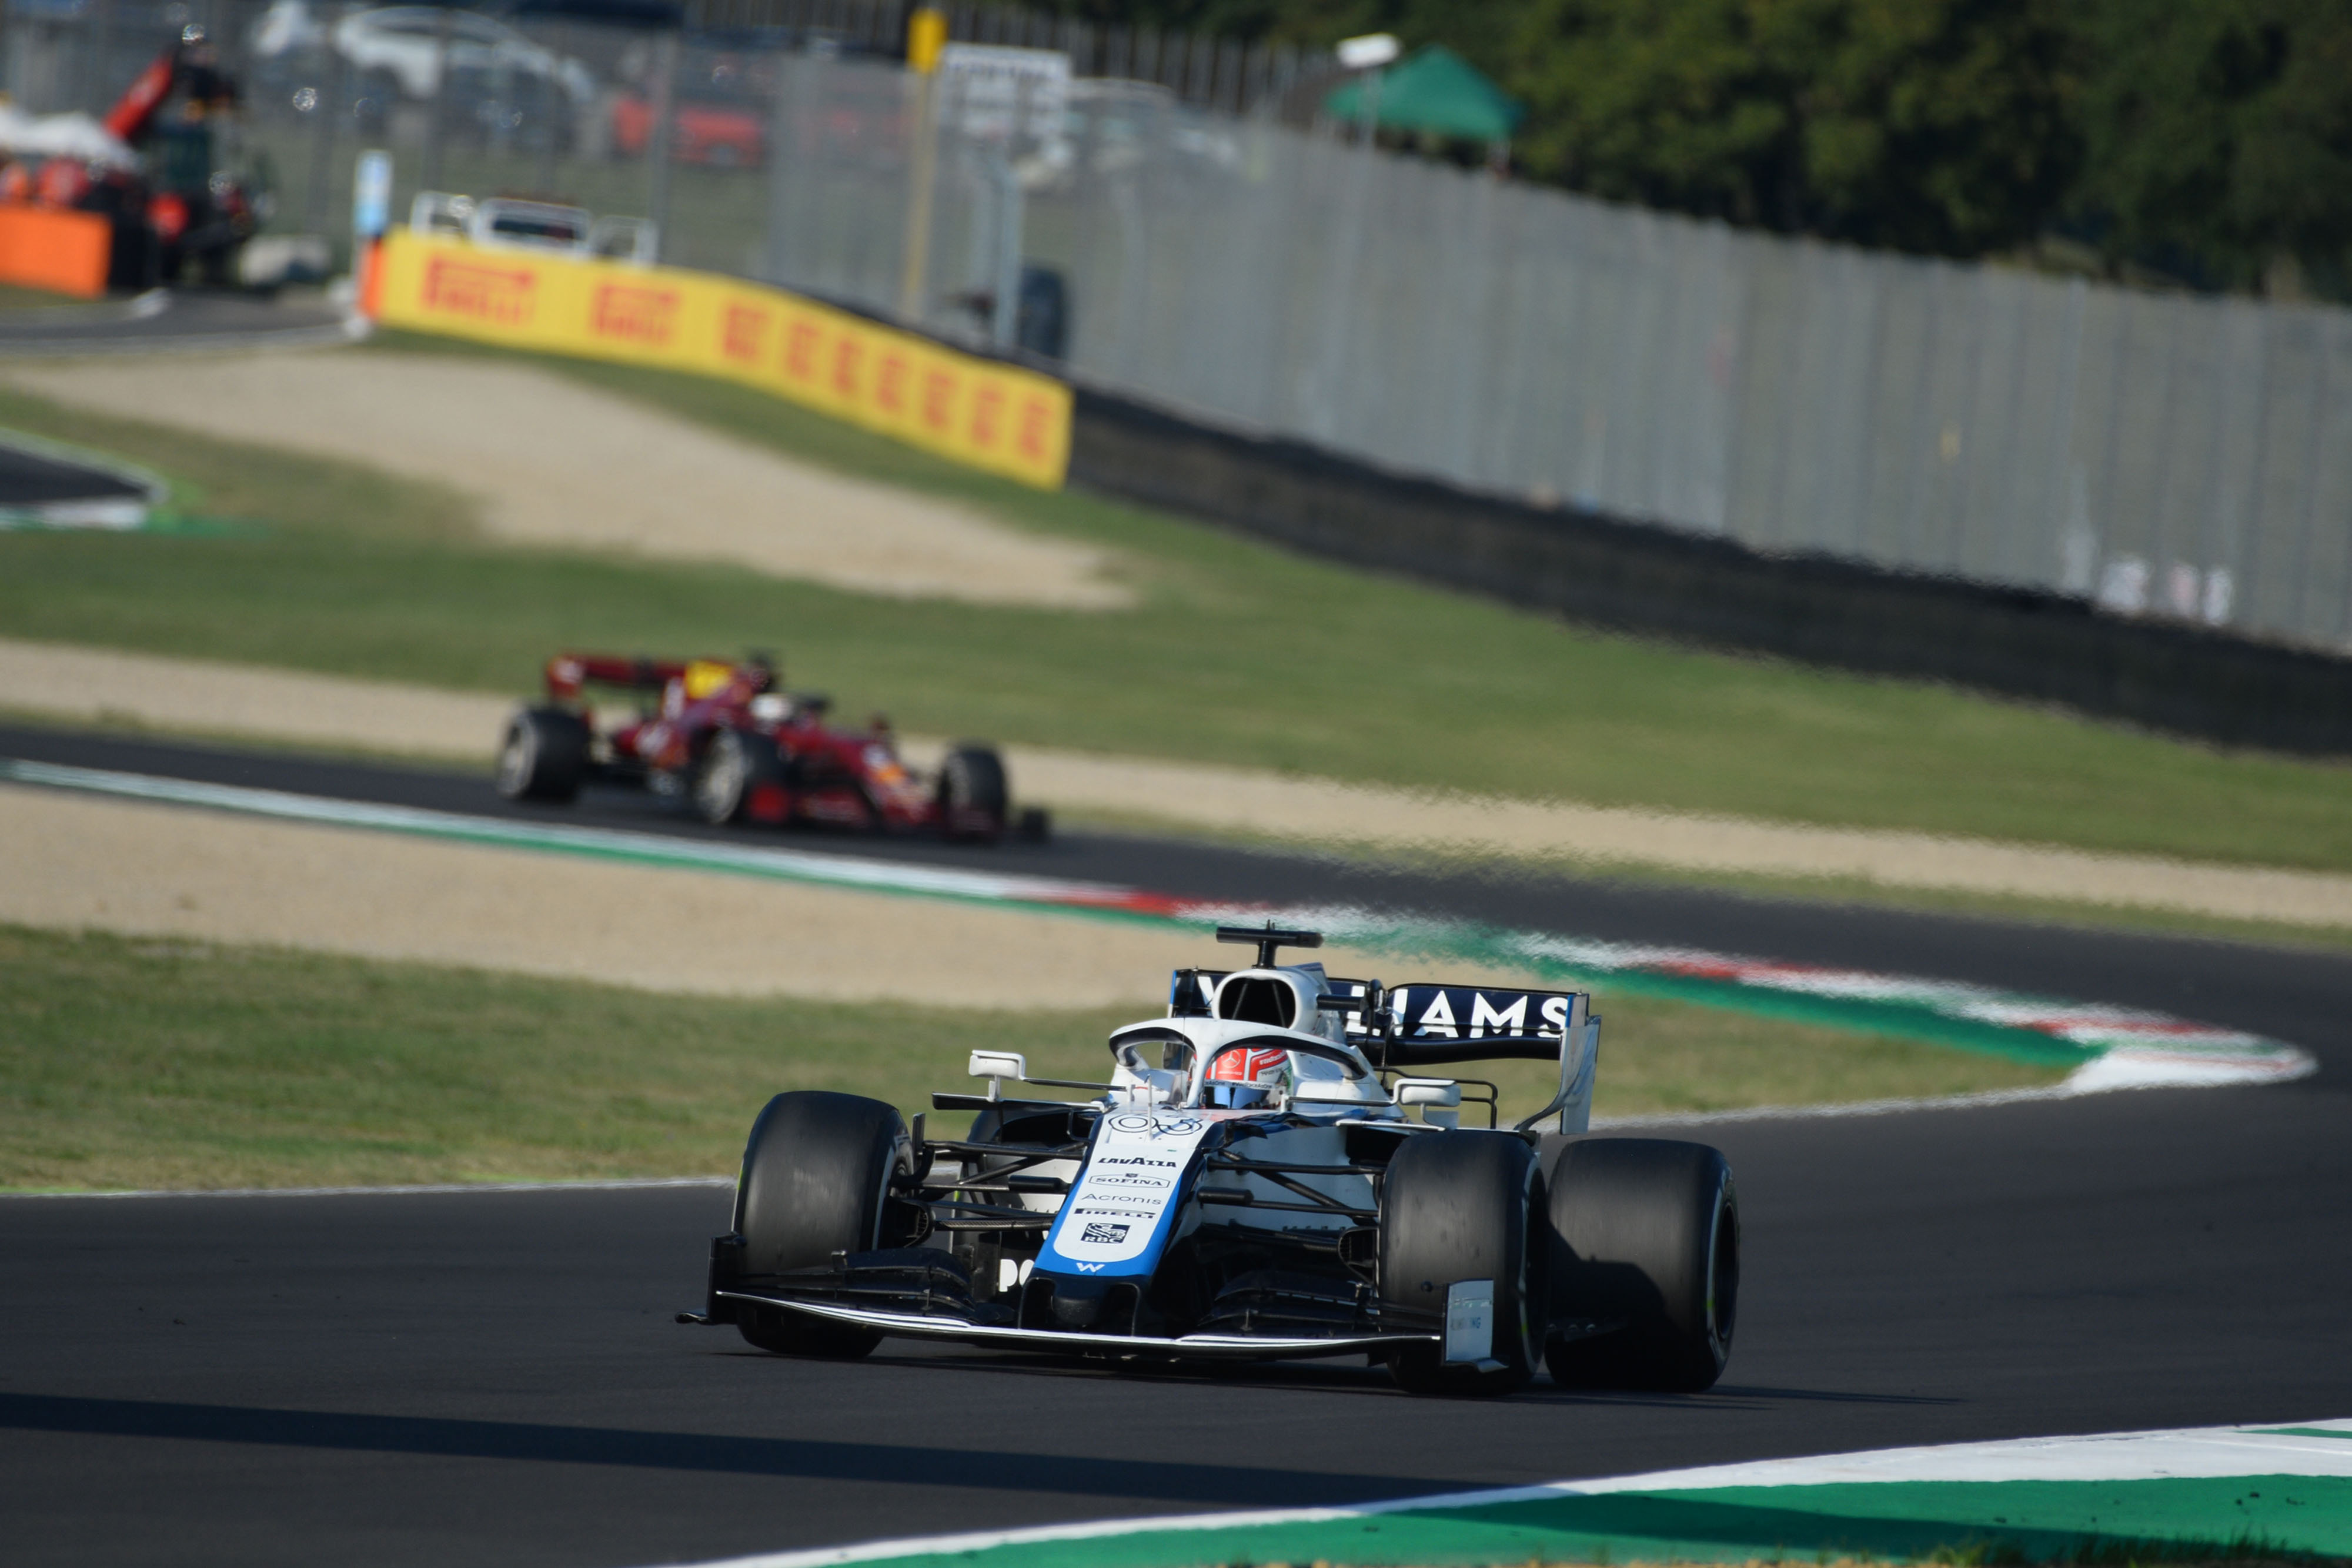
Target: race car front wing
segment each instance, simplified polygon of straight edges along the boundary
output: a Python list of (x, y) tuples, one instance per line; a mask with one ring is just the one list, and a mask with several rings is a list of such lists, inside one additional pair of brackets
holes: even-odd
[(741, 1290), (723, 1290), (715, 1293), (720, 1301), (779, 1308), (834, 1322), (857, 1325), (888, 1334), (982, 1345), (1009, 1346), (1066, 1354), (1107, 1354), (1229, 1361), (1283, 1360), (1364, 1354), (1412, 1343), (1443, 1343), (1444, 1336), (1437, 1333), (1377, 1333), (1319, 1336), (1197, 1333), (1166, 1337), (983, 1324), (949, 1316), (856, 1307)]

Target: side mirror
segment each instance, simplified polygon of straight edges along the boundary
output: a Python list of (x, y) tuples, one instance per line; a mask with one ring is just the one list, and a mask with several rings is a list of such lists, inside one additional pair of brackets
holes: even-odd
[(1402, 1107), (1422, 1106), (1423, 1123), (1433, 1125), (1450, 1127), (1458, 1126), (1462, 1096), (1461, 1085), (1455, 1081), (1430, 1079), (1399, 1078), (1392, 1088), (1395, 1103)]
[(1172, 1070), (1146, 1068), (1134, 1071), (1138, 1082), (1125, 1090), (1126, 1103), (1131, 1108), (1148, 1109), (1176, 1104), (1181, 1099), (1186, 1078), (1184, 1073)]
[(969, 1076), (990, 1079), (988, 1097), (992, 1102), (1001, 1099), (1003, 1082), (1007, 1079), (1021, 1081), (1026, 1078), (1025, 1058), (1022, 1053), (976, 1051), (970, 1053), (968, 1067)]

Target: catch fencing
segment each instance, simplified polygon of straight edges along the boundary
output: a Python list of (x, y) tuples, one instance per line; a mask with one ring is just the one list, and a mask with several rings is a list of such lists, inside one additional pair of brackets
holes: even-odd
[[(1007, 113), (982, 114), (953, 76), (927, 89), (885, 57), (897, 8), (730, 0), (680, 40), (561, 22), (516, 22), (522, 45), (488, 46), (430, 101), (332, 40), (334, 15), (222, 1), (198, 8), (248, 84), (247, 149), (276, 165), (278, 229), (347, 227), (351, 159), (362, 145), (394, 149), (397, 214), (416, 188), (558, 194), (603, 213), (656, 214), (667, 261), (801, 289), (977, 344), (1022, 335), (1007, 291), (1058, 321), (1059, 350), (1072, 375), (1227, 427), (1300, 438), (1373, 465), (1538, 504), (1582, 508), (1787, 551), (2087, 598), (2119, 614), (2168, 617), (2335, 651), (2352, 647), (2352, 311), (2142, 292), (2012, 270), (1869, 254), (1601, 204), (1423, 158), (1367, 151), (1339, 127), (1297, 124), (1321, 63), (1150, 41), (1151, 82), (1084, 73), (1141, 69), (1139, 40), (1088, 33), (1073, 49), (1074, 78)], [(26, 87), (26, 61), (47, 58), (75, 100), (99, 109), (191, 8), (84, 0), (83, 46), (114, 51), (106, 69), (72, 64), (69, 23), (11, 0), (8, 78), (33, 108), (68, 106)], [(666, 158), (645, 107), (667, 96), (676, 110)], [(964, 12), (959, 36), (986, 39), (986, 13)]]

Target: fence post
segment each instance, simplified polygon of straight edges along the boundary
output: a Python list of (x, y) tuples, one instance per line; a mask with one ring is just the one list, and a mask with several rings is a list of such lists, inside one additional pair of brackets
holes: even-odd
[(654, 227), (657, 262), (671, 251), (668, 231), (671, 199), (676, 84), (679, 57), (679, 34), (676, 28), (663, 28), (655, 40), (650, 101), (652, 119), (646, 151), (648, 164), (647, 215)]
[(436, 9), (434, 45), (435, 70), (433, 87), (426, 109), (425, 139), (423, 157), (422, 189), (437, 190), (442, 186), (444, 124), (449, 70), (450, 47), (455, 14), (454, 8), (445, 5)]
[(330, 203), (335, 141), (344, 98), (342, 85), (349, 68), (331, 42), (323, 47), (320, 81), (312, 109), (316, 118), (313, 129), (310, 165), (306, 184), (304, 227), (312, 234), (324, 234)]
[(908, 199), (904, 225), (898, 315), (907, 322), (919, 321), (924, 315), (936, 170), (940, 91), (936, 67), (947, 33), (945, 14), (927, 5), (914, 12), (908, 29), (908, 68), (910, 105)]
[[(2068, 282), (2059, 371), (2060, 376), (2053, 411), (2051, 462), (2045, 483), (2042, 510), (2045, 524), (2053, 530), (2058, 547), (2058, 575), (2063, 591), (2089, 591), (2095, 584), (2087, 572), (2078, 583), (2069, 569), (2075, 554), (2074, 542), (2070, 537), (2078, 525), (2072, 507), (2074, 417), (2080, 373), (2087, 283), (2078, 276)], [(2085, 541), (2080, 549), (2084, 559), (2089, 560), (2095, 552), (2095, 541)], [(2080, 523), (2087, 530), (2087, 516)]]

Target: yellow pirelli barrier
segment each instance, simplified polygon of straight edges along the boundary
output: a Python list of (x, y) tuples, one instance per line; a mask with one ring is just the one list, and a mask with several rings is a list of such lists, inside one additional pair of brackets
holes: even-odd
[(1045, 488), (1060, 487), (1067, 466), (1072, 414), (1071, 389), (1052, 377), (967, 354), (767, 286), (700, 272), (477, 246), (462, 239), (394, 230), (377, 251), (367, 289), (370, 314), (387, 326), (558, 353), (688, 371), (737, 382), (963, 463)]

